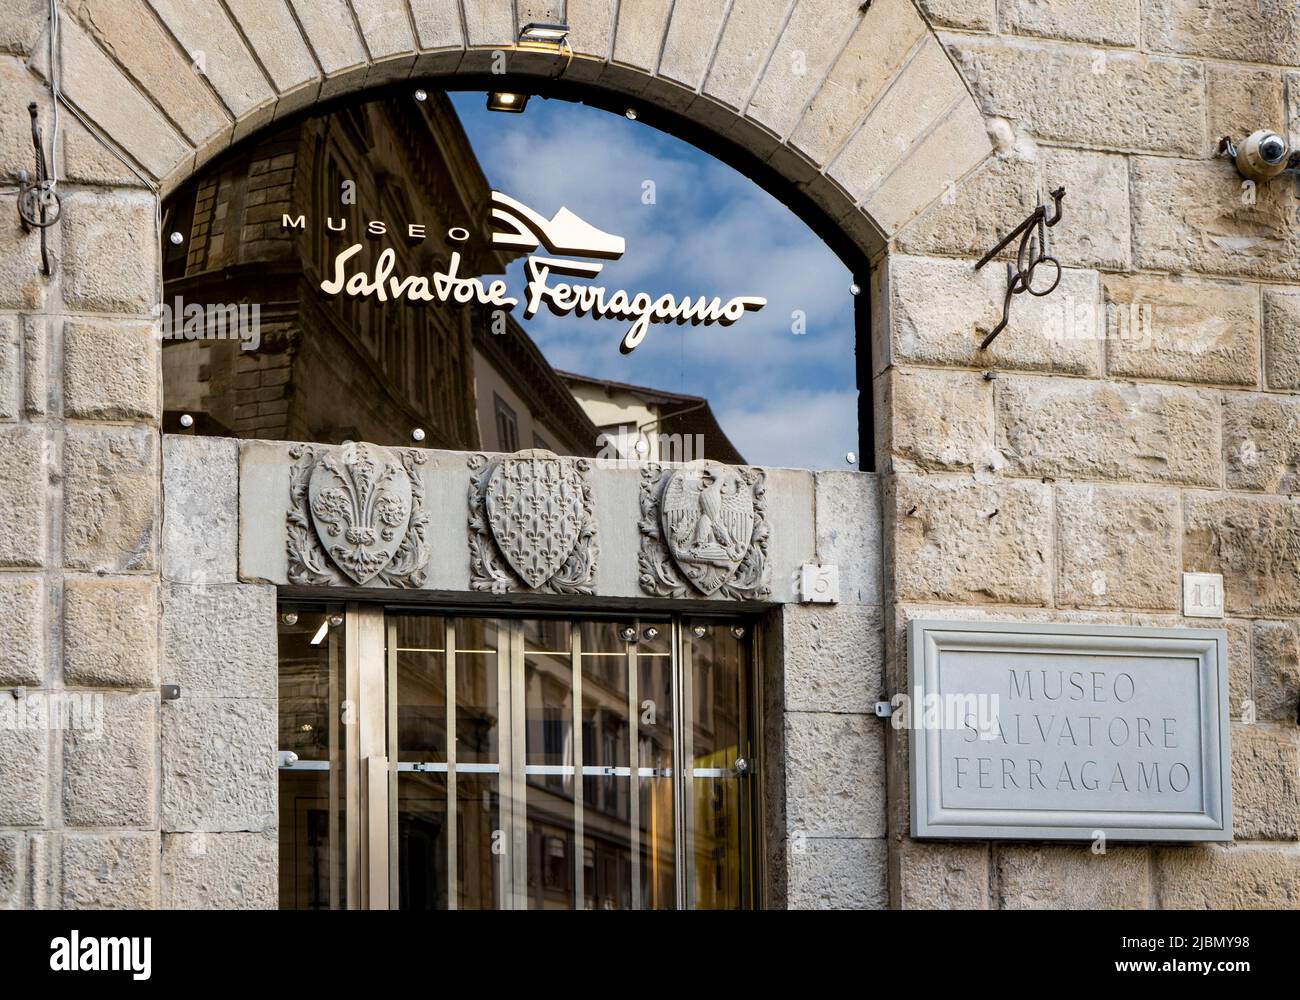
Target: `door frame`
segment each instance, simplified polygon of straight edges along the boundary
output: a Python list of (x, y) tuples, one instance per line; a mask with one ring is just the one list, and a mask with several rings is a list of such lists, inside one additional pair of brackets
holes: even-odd
[[(674, 764), (693, 759), (693, 684), (684, 682), (693, 669), (692, 648), (684, 629), (704, 621), (752, 629), (746, 661), (739, 677), (741, 739), (749, 748), (750, 772), (738, 782), (739, 836), (749, 858), (743, 894), (750, 909), (764, 906), (767, 880), (765, 797), (761, 792), (764, 768), (762, 637), (759, 616), (641, 609), (606, 611), (583, 609), (493, 608), (377, 601), (348, 601), (344, 613), (344, 712), (353, 711), (355, 724), (343, 726), (348, 908), (397, 909), (399, 896), (398, 762), (393, 752), (397, 723), (395, 614), (416, 613), (445, 617), (444, 658), (448, 707), (447, 800), (456, 795), (455, 698), (456, 669), (455, 618), (490, 617), (500, 624), (497, 649), (499, 733), (499, 821), (510, 839), (508, 862), (499, 863), (497, 901), (500, 908), (526, 909), (528, 900), (527, 777), (525, 758), (524, 620), (538, 617), (569, 622), (575, 762), (583, 762), (581, 620), (655, 623), (670, 630)], [(674, 871), (677, 909), (694, 909), (697, 902), (693, 878), (695, 799), (684, 765), (673, 770)], [(574, 773), (575, 898), (579, 909), (584, 903), (583, 775)], [(635, 643), (627, 644), (628, 708), (631, 731), (627, 763), (640, 771), (636, 722), (640, 713)], [(640, 905), (639, 786), (634, 786), (630, 798), (633, 909)], [(457, 909), (458, 831), (454, 812), (448, 811), (448, 909)], [(314, 603), (286, 598), (281, 603)]]

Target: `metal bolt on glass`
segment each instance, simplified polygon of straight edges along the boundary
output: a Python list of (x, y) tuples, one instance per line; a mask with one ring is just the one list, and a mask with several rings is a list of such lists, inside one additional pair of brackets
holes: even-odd
[(636, 640), (637, 634), (636, 629), (630, 626), (624, 628), (621, 633), (622, 637), (625, 641), (632, 642)]
[(174, 245), (178, 246), (182, 244), (184, 240), (183, 234), (178, 231), (173, 231), (169, 237), (170, 242)]
[(738, 639), (743, 638), (745, 634), (745, 628), (742, 626), (733, 626), (731, 631), (734, 637)]
[(182, 414), (178, 421), (183, 428), (189, 428), (193, 426), (194, 422), (193, 416), (189, 414)]

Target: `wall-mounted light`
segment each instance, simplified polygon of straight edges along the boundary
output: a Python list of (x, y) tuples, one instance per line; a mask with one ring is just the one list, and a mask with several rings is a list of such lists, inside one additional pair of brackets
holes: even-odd
[(519, 32), (519, 44), (524, 47), (536, 47), (552, 49), (559, 49), (565, 46), (570, 29), (566, 24), (533, 22), (524, 26)]
[(488, 93), (486, 105), (488, 110), (509, 113), (523, 113), (528, 100), (528, 95), (519, 93), (502, 91), (494, 91)]

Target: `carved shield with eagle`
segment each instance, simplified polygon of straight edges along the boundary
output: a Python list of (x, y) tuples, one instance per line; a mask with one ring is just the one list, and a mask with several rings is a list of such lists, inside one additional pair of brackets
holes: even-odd
[(736, 469), (713, 462), (704, 463), (674, 471), (664, 487), (660, 504), (662, 537), (679, 569), (702, 594), (712, 595), (732, 576), (750, 548), (755, 525), (755, 503), (753, 490)]

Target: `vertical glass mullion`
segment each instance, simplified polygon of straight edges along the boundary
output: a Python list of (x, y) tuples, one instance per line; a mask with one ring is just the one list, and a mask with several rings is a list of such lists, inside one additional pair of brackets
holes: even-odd
[(498, 820), (501, 825), (501, 841), (505, 849), (498, 855), (500, 868), (498, 881), (499, 909), (514, 909), (514, 857), (516, 852), (514, 838), (514, 764), (515, 750), (513, 732), (512, 676), (514, 663), (512, 630), (509, 622), (499, 619), (495, 623), (497, 630), (497, 674), (498, 680), (497, 701), (499, 716), (498, 726), (499, 792)]
[(583, 693), (582, 688), (581, 631), (579, 623), (573, 620), (570, 625), (571, 689), (573, 716), (573, 774), (574, 825), (575, 909), (583, 909), (585, 901), (584, 786), (584, 771), (585, 763), (582, 724)]
[(397, 624), (393, 616), (385, 616), (387, 692), (387, 753), (389, 770), (388, 779), (388, 828), (389, 832), (388, 877), (389, 908), (396, 909), (400, 906), (399, 871), (400, 865), (399, 850), (398, 773), (398, 713)]
[(447, 892), (448, 910), (459, 909), (460, 878), (459, 873), (458, 812), (456, 764), (457, 760), (457, 701), (456, 650), (457, 644), (455, 618), (447, 617), (444, 624), (444, 651), (446, 703), (446, 747), (447, 769), (446, 793), (447, 799), (447, 863), (448, 879)]
[(681, 617), (675, 616), (671, 622), (671, 659), (674, 725), (672, 767), (674, 859), (675, 875), (675, 908), (686, 909), (688, 870), (688, 859), (685, 830), (686, 800), (686, 786), (684, 782), (684, 731), (690, 720), (684, 711), (682, 672), (682, 645), (685, 640)]
[(348, 605), (345, 615), (346, 641), (344, 647), (344, 661), (345, 675), (344, 687), (345, 703), (342, 709), (344, 756), (343, 766), (345, 771), (346, 867), (347, 885), (346, 904), (349, 909), (360, 909), (362, 905), (362, 889), (363, 882), (361, 845), (362, 813), (359, 721), (358, 708), (360, 697), (360, 624), (353, 605)]
[(631, 864), (631, 909), (641, 910), (640, 803), (640, 717), (638, 697), (639, 666), (637, 660), (637, 641), (635, 637), (627, 646), (627, 678), (629, 753), (629, 813)]
[(681, 771), (683, 800), (685, 875), (685, 908), (694, 909), (696, 905), (695, 864), (695, 812), (694, 743), (693, 734), (695, 714), (694, 706), (693, 633), (683, 627), (681, 647), (682, 654), (680, 667), (682, 698), (682, 714), (679, 728), (682, 733), (682, 757)]
[(339, 687), (339, 647), (346, 630), (334, 628), (328, 632), (328, 718), (329, 768), (328, 790), (329, 800), (329, 879), (330, 909), (337, 910), (344, 895), (343, 879), (347, 876), (343, 853), (340, 849), (340, 832), (345, 819), (340, 792), (340, 782), (344, 765), (340, 730), (342, 703)]
[(523, 623), (517, 619), (508, 623), (509, 635), (510, 685), (509, 690), (510, 716), (512, 825), (510, 836), (513, 886), (513, 908), (528, 909), (527, 892), (528, 834), (526, 808), (526, 696)]

